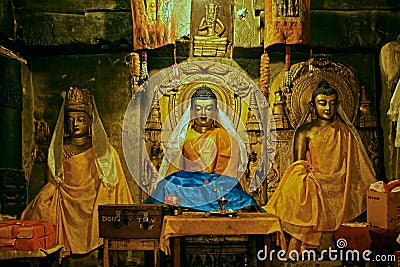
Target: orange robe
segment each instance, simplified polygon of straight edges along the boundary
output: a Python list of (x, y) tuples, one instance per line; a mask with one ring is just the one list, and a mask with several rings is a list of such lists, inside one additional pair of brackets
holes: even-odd
[(184, 157), (182, 169), (188, 171), (196, 170), (208, 173), (213, 173), (222, 174), (236, 178), (238, 178), (239, 148), (236, 142), (224, 128), (214, 128), (204, 133), (200, 133), (189, 127), (186, 137), (182, 152)]
[(276, 215), (281, 219), (283, 230), (305, 243), (318, 246), (323, 231), (334, 231), (344, 222), (352, 220), (366, 209), (365, 199), (367, 190), (370, 184), (376, 181), (374, 172), (368, 159), (362, 151), (362, 147), (356, 140), (346, 125), (339, 120), (336, 120), (321, 131), (315, 138), (310, 141), (306, 160), (300, 160), (293, 163), (286, 171), (275, 192), (264, 208), (268, 212)]
[(49, 221), (55, 223), (57, 228), (57, 243), (64, 246), (64, 256), (71, 254), (84, 254), (102, 245), (103, 241), (99, 236), (98, 219), (98, 206), (105, 204), (129, 204), (133, 203), (117, 152), (113, 148), (117, 171), (119, 175), (119, 182), (113, 190), (107, 189), (99, 178), (94, 160), (94, 156), (93, 149), (91, 148), (84, 152), (67, 159), (63, 159), (64, 177), (63, 183), (58, 184), (53, 180), (49, 181), (27, 207), (22, 214), (22, 219), (36, 220), (41, 221)]

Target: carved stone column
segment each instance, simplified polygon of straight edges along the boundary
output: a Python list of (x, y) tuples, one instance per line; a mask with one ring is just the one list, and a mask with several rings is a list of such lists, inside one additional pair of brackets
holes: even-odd
[(0, 140), (1, 144), (0, 155), (0, 192), (1, 214), (19, 215), (25, 205), (26, 199), (26, 182), (22, 168), (22, 92), (20, 62), (0, 56)]
[(21, 116), (22, 106), (22, 87), (19, 80), (9, 79), (13, 77), (5, 77), (7, 70), (0, 70), (0, 126), (0, 139), (3, 157), (0, 157), (0, 168), (9, 168), (22, 169), (22, 120)]

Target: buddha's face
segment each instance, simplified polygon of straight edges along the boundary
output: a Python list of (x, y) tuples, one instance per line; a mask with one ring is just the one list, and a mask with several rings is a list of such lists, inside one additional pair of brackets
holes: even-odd
[(83, 137), (88, 135), (91, 124), (91, 120), (89, 116), (86, 112), (76, 111), (70, 111), (66, 113), (66, 130), (67, 130), (71, 137), (76, 138)]
[(216, 101), (211, 99), (195, 99), (192, 103), (192, 118), (194, 119), (194, 123), (199, 126), (202, 127), (211, 127), (216, 117), (217, 113), (217, 108)]
[(206, 17), (209, 22), (214, 22), (216, 18), (216, 12), (217, 6), (213, 4), (210, 4), (206, 6)]
[(319, 94), (315, 99), (314, 105), (316, 110), (316, 113), (317, 117), (323, 120), (327, 120), (329, 121), (334, 120), (337, 112), (338, 102), (338, 98), (336, 94), (332, 94), (328, 96), (327, 96), (323, 94)]

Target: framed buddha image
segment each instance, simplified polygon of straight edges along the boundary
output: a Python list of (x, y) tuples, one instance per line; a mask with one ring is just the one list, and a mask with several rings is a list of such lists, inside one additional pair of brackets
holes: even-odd
[(232, 27), (233, 24), (232, 19), (232, 2), (220, 0), (219, 1), (197, 0), (193, 0), (191, 8), (191, 34), (192, 38), (191, 49), (191, 57), (230, 57), (231, 54), (233, 34)]

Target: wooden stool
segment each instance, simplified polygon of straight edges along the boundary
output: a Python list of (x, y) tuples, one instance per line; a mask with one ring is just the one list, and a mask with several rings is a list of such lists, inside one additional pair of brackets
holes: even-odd
[(159, 244), (159, 239), (112, 239), (104, 238), (104, 267), (110, 267), (109, 258), (109, 251), (113, 251), (144, 250), (154, 250), (154, 266), (156, 267), (158, 266)]

